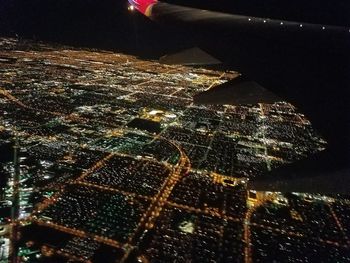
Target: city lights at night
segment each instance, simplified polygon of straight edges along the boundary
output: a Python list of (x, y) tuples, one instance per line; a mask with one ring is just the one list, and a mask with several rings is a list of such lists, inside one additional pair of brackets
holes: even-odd
[(350, 262), (350, 137), (349, 78), (350, 60), (349, 45), (350, 5), (336, 1), (299, 0), (231, 1), (138, 0), (118, 1), (77, 0), (43, 1), (4, 0), (0, 10), (0, 262), (59, 263), (69, 262), (112, 263), (215, 262), (219, 263), (292, 262)]

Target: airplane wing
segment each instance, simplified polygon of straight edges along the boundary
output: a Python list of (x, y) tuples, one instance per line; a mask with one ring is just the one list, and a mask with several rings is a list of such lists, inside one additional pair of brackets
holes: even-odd
[[(186, 30), (192, 30), (197, 38), (198, 46), (225, 63), (226, 67), (240, 72), (247, 79), (255, 80), (247, 84), (247, 81), (228, 84), (233, 103), (256, 103), (264, 101), (267, 97), (273, 100), (273, 93), (297, 106), (312, 122), (315, 127), (328, 142), (327, 150), (301, 161), (275, 170), (270, 174), (262, 176), (250, 183), (251, 187), (259, 190), (324, 192), (350, 192), (349, 178), (350, 174), (350, 93), (350, 33), (349, 28), (342, 27), (245, 16), (215, 12), (180, 6), (150, 0), (134, 0), (130, 0), (131, 5), (154, 21), (171, 26), (179, 26)], [(213, 94), (213, 89), (194, 97), (195, 101), (208, 102), (215, 104), (223, 103), (222, 99), (228, 99), (221, 89), (216, 89), (217, 94)], [(140, 8), (140, 1), (144, 1), (147, 8)], [(266, 93), (266, 88), (270, 90), (272, 94)]]
[(288, 31), (298, 31), (302, 28), (303, 32), (322, 31), (325, 33), (333, 32), (340, 33), (349, 33), (349, 28), (338, 26), (307, 23), (274, 19), (258, 17), (230, 14), (182, 6), (161, 2), (154, 0), (128, 0), (130, 6), (151, 19), (163, 23), (176, 24), (185, 23), (189, 26), (197, 25), (226, 29), (232, 29), (234, 28), (247, 30), (248, 29), (265, 28)]

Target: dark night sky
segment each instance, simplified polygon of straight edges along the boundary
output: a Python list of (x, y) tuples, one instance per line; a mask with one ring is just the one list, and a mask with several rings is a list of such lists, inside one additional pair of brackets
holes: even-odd
[(152, 55), (158, 48), (172, 46), (172, 42), (180, 43), (179, 37), (170, 39), (171, 33), (167, 34), (167, 30), (161, 30), (161, 26), (153, 23), (146, 18), (139, 14), (130, 14), (127, 10), (127, 1), (117, 0), (59, 0), (61, 1), (50, 0), (46, 1), (42, 0), (0, 0), (4, 4), (1, 4), (0, 22), (3, 26), (2, 33), (12, 34), (16, 33), (24, 38), (32, 38), (77, 45), (118, 50), (136, 53), (137, 54), (147, 54)]
[[(16, 33), (25, 38), (32, 38), (85, 46), (89, 46), (123, 50), (140, 54), (155, 55), (165, 53), (175, 47), (184, 47), (192, 45), (188, 34), (176, 32), (174, 28), (165, 28), (152, 22), (138, 14), (130, 15), (127, 9), (127, 1), (119, 0), (0, 0), (0, 32), (10, 34)], [(306, 0), (234, 0), (193, 0), (189, 1), (181, 0), (168, 0), (168, 2), (207, 9), (249, 15), (300, 21), (340, 25), (350, 25), (350, 3), (346, 0)]]

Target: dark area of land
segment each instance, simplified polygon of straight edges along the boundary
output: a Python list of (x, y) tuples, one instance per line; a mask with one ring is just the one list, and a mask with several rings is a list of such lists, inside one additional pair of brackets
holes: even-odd
[(160, 124), (161, 123), (150, 120), (138, 118), (135, 118), (127, 124), (128, 127), (135, 128), (153, 133), (159, 133), (161, 130)]
[[(53, 246), (56, 247), (66, 243), (72, 236), (72, 235), (56, 230), (55, 229), (37, 225), (38, 224), (32, 224), (25, 227), (21, 228), (21, 239), (24, 240), (30, 240), (36, 242), (39, 240), (44, 243), (48, 243)], [(21, 244), (21, 241), (18, 243)]]
[(8, 142), (6, 143), (0, 144), (0, 162), (6, 162), (12, 160), (13, 156), (13, 143)]

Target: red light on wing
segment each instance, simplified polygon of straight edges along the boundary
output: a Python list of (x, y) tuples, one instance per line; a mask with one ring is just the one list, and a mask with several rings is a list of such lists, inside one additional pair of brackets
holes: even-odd
[(156, 0), (129, 0), (130, 5), (134, 6), (134, 8), (143, 14), (147, 16), (151, 15), (150, 14), (150, 7), (158, 1)]

